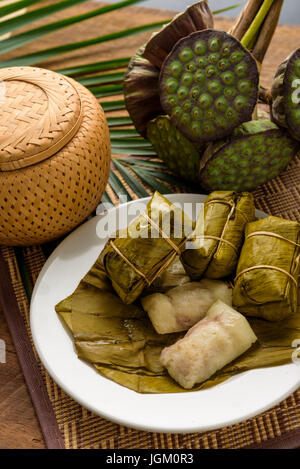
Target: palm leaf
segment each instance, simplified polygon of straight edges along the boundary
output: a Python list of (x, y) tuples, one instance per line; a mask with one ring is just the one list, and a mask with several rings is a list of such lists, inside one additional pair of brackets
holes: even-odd
[(63, 74), (67, 76), (71, 76), (84, 75), (92, 73), (101, 71), (117, 69), (127, 67), (128, 63), (129, 63), (130, 57), (123, 58), (115, 59), (103, 61), (82, 65), (66, 68), (55, 70), (58, 72)]
[(115, 172), (111, 171), (109, 178), (109, 184), (111, 188), (119, 198), (126, 197), (128, 201), (132, 200), (132, 198), (122, 182), (116, 174)]
[[(12, 32), (19, 28), (23, 27), (31, 23), (58, 12), (76, 5), (82, 3), (86, 2), (88, 0), (72, 0), (72, 5), (70, 5), (70, 0), (65, 0), (57, 3), (28, 12), (16, 17), (10, 18), (6, 20), (1, 23), (1, 34), (5, 34), (9, 32)], [(6, 16), (4, 11), (3, 16), (1, 10), (6, 8), (9, 6), (13, 7), (15, 5), (19, 4), (20, 6), (13, 10), (14, 12), (19, 10), (21, 8), (25, 8), (37, 2), (38, 1), (24, 1), (20, 2), (17, 2), (17, 4), (14, 3), (5, 7), (0, 8), (0, 17)], [(23, 36), (21, 34), (17, 36)]]
[[(52, 33), (66, 27), (91, 18), (105, 14), (114, 10), (120, 9), (145, 0), (125, 0), (114, 4), (108, 5), (80, 15), (75, 16), (48, 24), (11, 37), (1, 42), (0, 47), (0, 53), (5, 53), (27, 44), (51, 32)], [(76, 5), (88, 1), (86, 0), (65, 0), (52, 5), (50, 5), (37, 10), (31, 11), (15, 18), (8, 19), (1, 24), (1, 34), (13, 31), (26, 25), (64, 9), (72, 7)]]
[(10, 4), (0, 7), (0, 18), (11, 14), (40, 2), (44, 1), (42, 0), (22, 0), (20, 1), (14, 2)]
[(157, 180), (154, 175), (149, 171), (138, 166), (131, 166), (132, 171), (145, 183), (152, 189), (152, 191), (158, 190), (161, 194), (167, 194), (173, 192), (170, 188), (170, 187), (161, 182), (158, 178)]
[(145, 197), (149, 196), (149, 195), (141, 183), (130, 173), (128, 169), (117, 160), (114, 160), (114, 164), (125, 181), (139, 197)]
[[(65, 53), (70, 52), (94, 45), (138, 34), (142, 32), (152, 31), (164, 25), (168, 21), (161, 21), (153, 23), (135, 27), (116, 32), (90, 39), (67, 44), (51, 48), (45, 49), (41, 51), (25, 55), (5, 61), (0, 64), (1, 67), (8, 67), (29, 65), (36, 64)], [(0, 53), (3, 53), (3, 50), (0, 42)]]
[(119, 95), (123, 91), (123, 87), (122, 83), (117, 85), (111, 85), (95, 87), (90, 88), (90, 91), (98, 98), (109, 96)]
[(115, 82), (119, 83), (123, 81), (124, 77), (124, 72), (118, 72), (114, 73), (104, 74), (92, 76), (76, 80), (85, 86), (93, 86), (103, 84), (115, 83)]
[(121, 110), (125, 109), (125, 104), (124, 100), (117, 100), (115, 101), (109, 101), (101, 103), (102, 107), (105, 112), (115, 111), (117, 110)]
[(130, 117), (124, 116), (119, 116), (115, 117), (108, 117), (107, 120), (109, 127), (115, 127), (128, 126), (133, 124), (133, 123)]
[(128, 137), (135, 138), (135, 137), (139, 138), (140, 136), (138, 132), (134, 129), (111, 129), (110, 131), (110, 135), (112, 140), (115, 139), (120, 138), (120, 139)]

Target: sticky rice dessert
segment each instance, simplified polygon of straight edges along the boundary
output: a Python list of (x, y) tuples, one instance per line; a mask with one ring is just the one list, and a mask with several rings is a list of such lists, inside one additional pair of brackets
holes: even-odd
[(199, 321), (204, 318), (209, 309), (217, 299), (222, 299), (225, 304), (232, 305), (232, 290), (227, 283), (220, 281), (207, 279), (203, 279), (198, 282), (191, 282), (171, 289), (164, 293), (157, 293), (144, 297), (141, 301), (143, 308), (148, 314), (151, 321), (156, 331), (160, 334), (165, 334), (175, 332), (186, 331)]
[(257, 339), (246, 318), (229, 306), (218, 299), (209, 310), (205, 318), (188, 331), (184, 338), (179, 340), (174, 344), (163, 349), (160, 358), (161, 363), (165, 366), (173, 379), (186, 389), (191, 389), (195, 384), (203, 382), (208, 379), (216, 372), (248, 350)]

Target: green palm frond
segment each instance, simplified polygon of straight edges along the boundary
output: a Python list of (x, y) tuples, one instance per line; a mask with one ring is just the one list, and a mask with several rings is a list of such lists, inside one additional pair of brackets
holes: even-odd
[[(101, 61), (81, 64), (70, 67), (61, 67), (55, 70), (67, 76), (72, 77), (85, 86), (99, 99), (103, 109), (107, 113), (107, 118), (110, 131), (113, 157), (113, 167), (109, 180), (109, 188), (103, 197), (103, 202), (112, 203), (112, 194), (119, 198), (124, 195), (128, 200), (132, 200), (131, 191), (139, 197), (146, 197), (153, 191), (158, 190), (162, 193), (172, 193), (175, 187), (185, 190), (199, 191), (199, 187), (195, 188), (174, 176), (158, 158), (150, 142), (140, 136), (134, 128), (131, 120), (125, 110), (125, 104), (123, 96), (123, 77), (131, 57), (121, 57)], [(86, 2), (87, 0), (59, 0), (43, 6), (44, 0), (19, 0), (0, 7), (0, 36), (8, 35), (0, 41), (0, 55), (15, 51), (27, 44), (36, 44), (42, 38), (47, 35), (92, 18), (97, 17), (143, 2), (145, 0), (125, 0), (99, 7), (81, 14), (72, 15), (72, 7)], [(0, 68), (4, 67), (34, 65), (63, 56), (71, 52), (142, 33), (156, 30), (168, 22), (169, 20), (140, 25), (88, 39), (82, 38), (76, 42), (68, 42), (55, 47), (34, 50), (31, 45), (31, 53), (13, 56), (0, 61)], [(69, 16), (60, 20), (49, 22), (41, 26), (30, 26), (42, 19), (51, 19), (51, 15), (70, 8), (71, 12)], [(216, 11), (215, 14), (222, 13), (240, 5), (235, 4), (221, 10)], [(26, 26), (26, 31), (17, 32)], [(163, 7), (168, 8), (167, 1)]]
[(122, 58), (103, 61), (82, 65), (61, 69), (55, 70), (58, 72), (63, 74), (67, 76), (73, 76), (84, 75), (93, 73), (103, 71), (118, 69), (123, 67), (127, 67), (128, 63), (129, 63), (130, 57), (125, 57), (127, 58)]
[[(141, 33), (154, 30), (166, 24), (166, 21), (162, 21), (131, 28), (90, 39), (72, 43), (68, 43), (64, 45), (46, 49), (2, 62), (1, 63), (1, 67), (8, 67), (30, 65), (43, 62), (56, 56), (77, 50), (94, 45), (118, 39), (127, 37)], [(0, 44), (0, 54), (6, 52), (5, 47)]]

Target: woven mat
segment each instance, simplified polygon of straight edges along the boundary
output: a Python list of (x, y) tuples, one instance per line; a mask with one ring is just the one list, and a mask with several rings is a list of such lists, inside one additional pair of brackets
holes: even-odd
[[(39, 419), (46, 443), (49, 448), (69, 448), (158, 449), (247, 448), (293, 448), (300, 447), (300, 389), (279, 405), (259, 416), (239, 424), (218, 430), (199, 434), (195, 433), (185, 435), (142, 432), (117, 425), (93, 414), (74, 401), (59, 388), (42, 366), (37, 356), (32, 343), (29, 321), (29, 301), (33, 286), (50, 250), (39, 246), (21, 249), (2, 247), (0, 251), (0, 298), (30, 393)], [(257, 207), (268, 213), (300, 221), (300, 156), (290, 164), (288, 169), (282, 176), (263, 186), (255, 194)], [(108, 188), (109, 195), (113, 197), (112, 189)]]

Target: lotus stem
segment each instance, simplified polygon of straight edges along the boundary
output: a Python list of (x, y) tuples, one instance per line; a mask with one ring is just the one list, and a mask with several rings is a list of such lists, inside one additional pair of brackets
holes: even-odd
[(271, 41), (278, 23), (282, 7), (284, 0), (276, 0), (273, 4), (263, 24), (257, 40), (253, 48), (252, 53), (258, 62), (262, 63)]
[(247, 48), (249, 48), (254, 37), (256, 36), (270, 9), (273, 4), (274, 0), (264, 0), (264, 2), (260, 8), (252, 23), (247, 31), (241, 40), (242, 45)]
[(239, 40), (247, 49), (251, 51), (258, 63), (262, 63), (276, 28), (284, 0), (249, 0), (243, 11), (242, 11), (235, 24), (231, 29), (230, 33)]
[(251, 25), (256, 15), (264, 0), (249, 0), (247, 4), (240, 14), (237, 20), (234, 25), (229, 32), (232, 36), (233, 35), (236, 39), (241, 40)]

